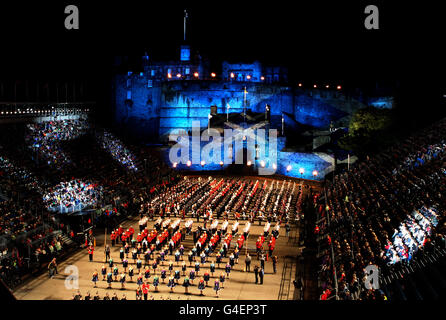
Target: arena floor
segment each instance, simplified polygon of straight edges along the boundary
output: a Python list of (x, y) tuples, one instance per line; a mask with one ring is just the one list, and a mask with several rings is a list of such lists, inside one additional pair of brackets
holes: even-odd
[[(223, 258), (219, 269), (216, 265), (216, 271), (202, 297), (197, 287), (200, 276), (196, 278), (193, 285), (189, 289), (189, 293), (185, 295), (185, 289), (182, 285), (184, 277), (182, 275), (179, 283), (172, 294), (166, 283), (160, 282), (157, 293), (152, 286), (153, 270), (151, 270), (149, 299), (196, 300), (204, 299), (251, 300), (261, 300), (296, 299), (300, 294), (291, 281), (295, 280), (296, 269), (302, 269), (302, 265), (298, 265), (296, 257), (300, 255), (303, 248), (298, 246), (299, 229), (293, 226), (288, 238), (283, 225), (280, 231), (273, 254), (278, 257), (277, 273), (273, 274), (273, 267), (271, 259), (265, 262), (264, 284), (255, 284), (255, 277), (252, 271), (255, 265), (261, 266), (256, 256), (255, 243), (259, 235), (263, 234), (264, 222), (260, 226), (257, 222), (251, 226), (249, 237), (241, 251), (239, 263), (235, 265), (230, 274), (230, 279), (226, 279), (224, 286), (217, 299), (213, 286), (214, 279), (222, 273), (228, 258)], [(137, 270), (134, 265), (135, 273), (132, 283), (127, 276), (126, 288), (122, 291), (120, 282), (112, 282), (112, 289), (107, 289), (107, 281), (102, 281), (101, 268), (105, 261), (104, 246), (104, 234), (96, 236), (96, 245), (93, 262), (89, 262), (87, 249), (83, 249), (62, 262), (58, 262), (58, 273), (50, 280), (47, 273), (42, 274), (37, 277), (26, 282), (13, 292), (18, 300), (70, 300), (77, 289), (67, 289), (65, 285), (66, 280), (70, 273), (64, 269), (72, 264), (79, 269), (79, 290), (83, 296), (89, 291), (92, 297), (97, 291), (102, 299), (108, 291), (111, 298), (115, 292), (120, 299), (125, 294), (127, 299), (131, 300), (136, 299), (136, 285)], [(119, 257), (120, 246), (113, 246), (111, 250), (111, 256), (122, 272), (122, 267)], [(185, 248), (185, 259), (188, 259), (186, 255), (193, 246), (193, 237), (190, 233), (182, 243)], [(136, 217), (123, 223), (124, 229), (133, 226), (136, 234), (139, 229), (138, 223), (139, 217)], [(245, 264), (246, 248), (252, 257), (251, 272), (244, 272)], [(239, 233), (233, 237), (229, 253), (232, 251), (239, 235), (243, 230), (246, 221), (240, 220)], [(94, 270), (98, 271), (100, 280), (97, 284), (97, 288), (93, 287), (92, 276)], [(205, 270), (209, 271), (209, 262), (199, 268), (201, 277)], [(168, 261), (174, 261), (173, 256), (168, 255), (164, 264), (167, 270)], [(147, 226), (149, 230), (153, 229), (154, 221), (149, 221)], [(235, 220), (230, 219), (228, 227), (229, 233)], [(181, 270), (181, 266), (174, 263), (174, 270)], [(194, 218), (193, 230), (199, 225)], [(129, 254), (129, 266), (134, 264)], [(215, 261), (215, 252), (209, 259)], [(109, 234), (107, 243), (111, 245)], [(266, 239), (264, 249), (268, 248)], [(187, 273), (191, 268), (186, 260), (188, 266)], [(159, 276), (161, 267), (156, 271)], [(270, 231), (276, 224), (272, 223)], [(203, 225), (202, 218), (199, 224)]]
[[(45, 273), (17, 288), (14, 293), (18, 300), (64, 300), (71, 299), (75, 289), (66, 289), (65, 280), (69, 274), (64, 273), (65, 268), (70, 265), (75, 265), (79, 271), (79, 290), (83, 296), (88, 290), (93, 297), (97, 290), (102, 298), (107, 291), (111, 297), (115, 291), (120, 299), (124, 293), (128, 299), (136, 299), (136, 275), (131, 282), (127, 281), (125, 290), (121, 290), (120, 282), (113, 282), (112, 289), (107, 289), (106, 281), (99, 281), (95, 289), (91, 280), (93, 272), (96, 270), (100, 273), (105, 257), (102, 237), (98, 237), (93, 262), (89, 262), (86, 248), (60, 263), (58, 269), (59, 273), (52, 279)], [(271, 260), (265, 261), (265, 275), (263, 285), (255, 284), (255, 277), (253, 272), (244, 272), (245, 249), (243, 249), (238, 263), (234, 267), (224, 285), (224, 289), (220, 290), (219, 299), (238, 300), (250, 299), (269, 300), (278, 300), (286, 256), (295, 257), (301, 252), (293, 238), (299, 235), (297, 230), (292, 230), (289, 238), (285, 236), (285, 230), (281, 228), (274, 253), (279, 259), (276, 275), (274, 274)], [(211, 285), (204, 290), (204, 296), (200, 296), (200, 292), (196, 286), (198, 282), (195, 278), (194, 285), (189, 288), (189, 294), (184, 294), (184, 289), (181, 285), (184, 277), (182, 277), (174, 293), (170, 293), (170, 288), (160, 282), (157, 293), (151, 285), (150, 289), (149, 298), (160, 299), (184, 300), (207, 299), (217, 299)], [(248, 241), (248, 250), (252, 256), (251, 270), (260, 263), (255, 256), (255, 242), (257, 238), (263, 231), (263, 226), (252, 225)], [(294, 278), (296, 266), (294, 262), (292, 270), (287, 266), (285, 278), (291, 276), (291, 281), (284, 281), (283, 298), (293, 299), (295, 288), (291, 282)], [(186, 253), (193, 245), (192, 235), (188, 235), (183, 243)], [(115, 262), (119, 261), (119, 246), (114, 246), (111, 255)], [(220, 269), (216, 268), (215, 277), (221, 274), (228, 258), (221, 260), (225, 263), (220, 265)], [(124, 224), (125, 228), (131, 225), (137, 230), (137, 218)], [(200, 274), (209, 269), (208, 262), (205, 267), (201, 267)], [(239, 230), (243, 230), (244, 221), (240, 221)], [(238, 238), (234, 237), (231, 245), (231, 249)], [(153, 227), (154, 221), (148, 223), (149, 229)], [(168, 256), (168, 261), (173, 260), (173, 256)], [(133, 263), (133, 259), (129, 259), (129, 265)], [(234, 220), (228, 226), (229, 231)], [(153, 271), (152, 276), (149, 280), (150, 284), (153, 277)], [(212, 277), (209, 285), (213, 284)], [(293, 262), (297, 259), (288, 259)], [(163, 262), (166, 267), (168, 262)], [(157, 269), (158, 276), (160, 268)]]

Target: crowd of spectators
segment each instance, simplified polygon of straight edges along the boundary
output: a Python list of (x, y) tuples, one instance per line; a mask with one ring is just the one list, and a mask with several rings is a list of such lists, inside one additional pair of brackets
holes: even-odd
[[(409, 264), (413, 258), (431, 250), (435, 247), (444, 246), (445, 238), (445, 214), (446, 202), (444, 196), (446, 189), (446, 118), (431, 126), (413, 135), (403, 142), (387, 150), (358, 163), (349, 171), (335, 176), (333, 182), (326, 181), (326, 203), (320, 204), (319, 211), (322, 219), (317, 225), (315, 230), (326, 249), (322, 257), (320, 273), (324, 300), (335, 294), (342, 299), (387, 299), (383, 291), (364, 288), (365, 268), (372, 264), (378, 266), (382, 275), (391, 272), (393, 264)], [(333, 275), (335, 268), (338, 285), (338, 293), (334, 289), (335, 285)], [(334, 261), (331, 255), (330, 248), (332, 246)]]
[(62, 141), (67, 141), (76, 139), (85, 134), (90, 128), (88, 121), (82, 118), (77, 119), (71, 119), (47, 121), (29, 124), (27, 126), (29, 132), (25, 139), (29, 145), (30, 149), (39, 154), (46, 161), (48, 165), (52, 165), (59, 169), (62, 169), (64, 165), (71, 162), (71, 161), (63, 148)]
[(54, 187), (43, 196), (44, 203), (50, 211), (62, 213), (81, 211), (86, 208), (94, 206), (101, 197), (102, 187), (95, 184), (89, 181), (72, 180), (67, 182), (62, 182)]
[(113, 158), (124, 166), (130, 170), (138, 171), (138, 167), (136, 165), (135, 161), (135, 157), (129, 149), (118, 139), (110, 132), (104, 130), (102, 133), (96, 135), (99, 143), (103, 149), (110, 153)]

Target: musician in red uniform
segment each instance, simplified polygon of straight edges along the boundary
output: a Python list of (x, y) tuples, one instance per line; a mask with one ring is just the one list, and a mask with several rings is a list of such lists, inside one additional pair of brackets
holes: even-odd
[(88, 249), (89, 259), (90, 262), (94, 261), (93, 260), (93, 256), (94, 248), (91, 244)]

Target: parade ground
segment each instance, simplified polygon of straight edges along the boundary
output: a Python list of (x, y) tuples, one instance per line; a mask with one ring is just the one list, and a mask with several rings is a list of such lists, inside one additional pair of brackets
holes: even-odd
[[(162, 268), (167, 269), (167, 277), (164, 283), (160, 280), (157, 293), (152, 285), (154, 274), (151, 268), (150, 286), (148, 299), (157, 300), (198, 300), (202, 299), (253, 300), (281, 300), (296, 299), (300, 294), (293, 284), (299, 267), (298, 263), (302, 248), (298, 246), (299, 231), (297, 227), (293, 226), (287, 238), (284, 226), (281, 226), (280, 231), (273, 254), (278, 257), (277, 272), (273, 273), (273, 264), (271, 258), (265, 261), (265, 272), (263, 284), (255, 284), (255, 276), (253, 270), (256, 265), (261, 266), (256, 254), (256, 241), (259, 235), (263, 234), (264, 221), (261, 225), (257, 222), (251, 226), (249, 236), (240, 253), (239, 260), (224, 283), (224, 288), (220, 290), (218, 299), (213, 288), (214, 281), (224, 270), (229, 258), (223, 258), (219, 268), (216, 263), (216, 269), (202, 295), (197, 287), (198, 281), (205, 271), (209, 271), (210, 262), (201, 265), (199, 274), (189, 288), (189, 293), (185, 295), (185, 289), (182, 285), (184, 277), (182, 271), (179, 283), (172, 294), (167, 284), (169, 275), (168, 265), (170, 261), (174, 261), (173, 255), (168, 255), (163, 264), (159, 266), (155, 273), (159, 276)], [(107, 282), (102, 280), (101, 269), (104, 264), (110, 270), (105, 262), (104, 243), (105, 234), (96, 235), (96, 245), (92, 262), (89, 261), (87, 248), (81, 249), (63, 261), (58, 261), (58, 273), (51, 279), (46, 271), (29, 280), (15, 290), (14, 294), (18, 300), (70, 300), (78, 290), (74, 288), (67, 287), (66, 283), (72, 284), (67, 278), (73, 270), (72, 265), (78, 269), (78, 289), (83, 296), (89, 291), (92, 297), (98, 292), (101, 299), (108, 293), (111, 298), (115, 292), (120, 300), (125, 295), (128, 300), (136, 299), (137, 280), (138, 272), (130, 253), (128, 260), (135, 270), (135, 275), (132, 282), (127, 275), (125, 289), (121, 289), (121, 282), (112, 282), (112, 289), (107, 288)], [(182, 243), (185, 248), (185, 254), (182, 258), (186, 260), (187, 268), (187, 273), (194, 268), (194, 263), (190, 267), (186, 254), (193, 246), (193, 235), (189, 234)], [(111, 256), (121, 272), (123, 267), (119, 255), (120, 245), (115, 245), (111, 250)], [(137, 234), (139, 216), (125, 222), (121, 225), (127, 229), (132, 226)], [(233, 237), (229, 253), (233, 250), (239, 234), (243, 232), (246, 221), (240, 220), (239, 233)], [(245, 272), (245, 263), (246, 251), (250, 254), (252, 259), (250, 272)], [(95, 289), (91, 278), (95, 270), (99, 273), (99, 280)], [(182, 261), (178, 264), (174, 263), (173, 271), (180, 270)], [(154, 222), (149, 220), (147, 226), (149, 230), (153, 230)], [(202, 219), (198, 224), (195, 218), (193, 228), (203, 224)], [(228, 233), (231, 228), (235, 220), (229, 220)], [(215, 253), (208, 258), (215, 263)], [(111, 245), (110, 235), (107, 236), (107, 244)], [(272, 222), (271, 229), (276, 225)], [(264, 248), (268, 249), (265, 242)]]

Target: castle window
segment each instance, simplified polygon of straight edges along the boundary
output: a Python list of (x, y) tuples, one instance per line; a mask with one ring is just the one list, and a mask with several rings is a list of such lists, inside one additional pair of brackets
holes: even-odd
[(188, 75), (190, 74), (190, 68), (185, 68), (185, 74)]
[(153, 87), (153, 81), (152, 80), (148, 80), (148, 84), (146, 85), (150, 88)]
[(155, 76), (155, 71), (153, 68), (151, 71), (151, 76)]
[(131, 90), (128, 90), (127, 93), (127, 100), (131, 100), (131, 95), (132, 97)]

